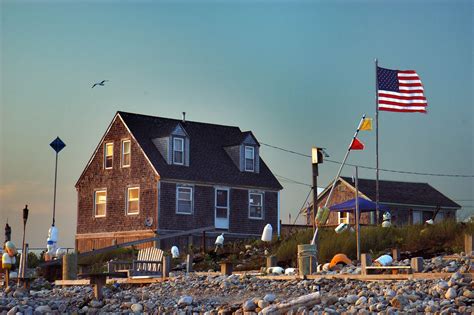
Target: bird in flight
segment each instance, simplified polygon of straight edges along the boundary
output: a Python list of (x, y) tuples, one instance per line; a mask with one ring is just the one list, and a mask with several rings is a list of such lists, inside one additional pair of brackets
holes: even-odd
[(96, 86), (104, 86), (104, 83), (110, 81), (108, 80), (102, 80), (101, 82), (93, 84), (92, 88), (94, 88)]

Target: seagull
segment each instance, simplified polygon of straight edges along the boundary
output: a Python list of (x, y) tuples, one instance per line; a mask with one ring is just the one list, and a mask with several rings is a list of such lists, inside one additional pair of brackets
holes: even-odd
[(104, 86), (104, 83), (110, 81), (108, 80), (103, 80), (99, 83), (95, 83), (92, 87), (93, 88), (96, 86)]

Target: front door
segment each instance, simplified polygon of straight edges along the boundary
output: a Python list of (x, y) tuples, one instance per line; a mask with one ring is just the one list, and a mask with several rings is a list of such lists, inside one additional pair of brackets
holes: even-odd
[(224, 229), (229, 229), (229, 189), (225, 188), (216, 188), (215, 191), (215, 228)]

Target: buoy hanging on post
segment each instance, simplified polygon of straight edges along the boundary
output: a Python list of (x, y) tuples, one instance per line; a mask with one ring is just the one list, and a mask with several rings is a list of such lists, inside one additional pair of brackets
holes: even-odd
[(272, 238), (272, 235), (273, 229), (271, 225), (272, 224), (267, 224), (264, 228), (261, 238), (262, 241), (267, 242), (271, 242)]

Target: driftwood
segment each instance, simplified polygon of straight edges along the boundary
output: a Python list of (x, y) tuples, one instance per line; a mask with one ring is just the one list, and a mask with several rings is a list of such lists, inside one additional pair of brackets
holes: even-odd
[(321, 302), (320, 292), (316, 292), (306, 295), (305, 295), (289, 301), (285, 303), (281, 303), (269, 306), (261, 310), (261, 314), (284, 314), (291, 310), (295, 308), (311, 306)]

